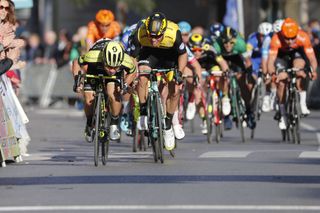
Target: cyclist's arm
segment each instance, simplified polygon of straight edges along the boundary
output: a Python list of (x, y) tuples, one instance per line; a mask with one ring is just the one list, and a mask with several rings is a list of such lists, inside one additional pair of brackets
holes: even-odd
[(125, 73), (124, 82), (128, 85), (130, 85), (132, 83), (136, 76), (136, 66), (137, 68), (135, 59), (126, 54), (124, 60), (122, 64), (124, 68)]
[(188, 58), (185, 45), (182, 40), (182, 38), (180, 30), (177, 30), (176, 38), (175, 42), (174, 47), (177, 51), (178, 55), (178, 67), (179, 71), (183, 71), (187, 64), (188, 60)]
[(235, 53), (241, 54), (243, 56), (244, 60), (245, 69), (246, 68), (250, 68), (252, 66), (251, 57), (251, 52), (250, 48), (248, 51), (247, 47), (248, 47), (245, 41), (241, 36), (237, 36), (237, 40), (234, 49), (235, 49)]
[(197, 75), (200, 83), (202, 80), (202, 69), (200, 64), (198, 60), (196, 59), (191, 62), (193, 63), (190, 63), (190, 64), (195, 71), (195, 72)]
[(305, 38), (303, 43), (304, 47), (304, 52), (305, 52), (308, 59), (312, 68), (314, 76), (315, 74), (316, 76), (317, 64), (317, 60), (315, 56), (314, 50), (311, 43), (310, 38), (306, 35), (308, 34), (305, 34)]
[(129, 54), (136, 59), (139, 54), (141, 47), (141, 45), (139, 41), (138, 34), (139, 30), (140, 29), (136, 30), (132, 36), (130, 41), (132, 41), (129, 44), (130, 52)]

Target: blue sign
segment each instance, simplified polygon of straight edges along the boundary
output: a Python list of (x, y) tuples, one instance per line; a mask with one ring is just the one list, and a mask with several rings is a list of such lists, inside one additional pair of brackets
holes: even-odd
[(226, 7), (226, 13), (223, 20), (224, 25), (232, 27), (234, 29), (239, 30), (238, 16), (238, 9), (237, 0), (227, 0)]
[(15, 9), (19, 9), (32, 8), (33, 6), (33, 0), (13, 0), (13, 1), (15, 5)]

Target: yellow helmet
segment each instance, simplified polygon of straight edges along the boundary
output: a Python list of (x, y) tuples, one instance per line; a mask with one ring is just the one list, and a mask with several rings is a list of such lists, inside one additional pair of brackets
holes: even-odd
[(156, 12), (147, 18), (145, 23), (148, 36), (155, 37), (163, 35), (166, 29), (167, 25), (167, 20), (164, 14), (159, 12)]

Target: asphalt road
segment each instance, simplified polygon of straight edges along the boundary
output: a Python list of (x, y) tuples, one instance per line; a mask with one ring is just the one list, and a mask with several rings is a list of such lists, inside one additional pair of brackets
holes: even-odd
[(28, 108), (27, 111), (30, 121), (28, 129), (32, 139), (29, 146), (29, 156), (24, 157), (24, 161), (19, 163), (8, 163), (6, 168), (0, 168), (0, 212), (101, 212), (240, 212), (320, 212), (320, 111), (313, 111), (309, 117), (303, 119), (301, 136), (303, 141), (298, 145), (282, 142), (280, 132), (273, 118), (273, 112), (263, 114), (262, 120), (258, 124), (255, 139), (242, 143), (239, 130), (234, 129), (225, 133), (220, 144), (207, 144), (205, 136), (200, 133), (199, 120), (196, 120), (196, 132), (192, 134), (188, 125), (186, 127), (186, 138), (178, 142), (175, 159), (166, 153), (164, 164), (154, 163), (151, 148), (144, 152), (132, 153), (131, 148), (132, 139), (123, 135), (121, 143), (112, 142), (110, 146), (110, 157), (106, 166), (95, 167), (93, 161), (93, 145), (85, 142), (83, 138), (84, 119), (81, 112), (71, 109), (48, 109)]

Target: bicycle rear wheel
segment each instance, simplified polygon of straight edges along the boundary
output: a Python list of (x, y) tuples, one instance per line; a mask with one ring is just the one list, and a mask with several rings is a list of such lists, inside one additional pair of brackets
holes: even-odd
[(94, 118), (93, 120), (95, 124), (94, 127), (94, 141), (93, 139), (94, 145), (94, 162), (95, 166), (98, 166), (99, 156), (99, 146), (100, 140), (99, 135), (100, 137), (100, 124), (101, 108), (102, 94), (100, 93), (98, 93), (98, 97), (96, 98), (95, 109), (95, 113)]
[(106, 165), (106, 164), (108, 157), (109, 144), (109, 140), (105, 140), (107, 141), (103, 141), (101, 144), (101, 148), (102, 154), (101, 152), (102, 156), (102, 164), (105, 165)]

